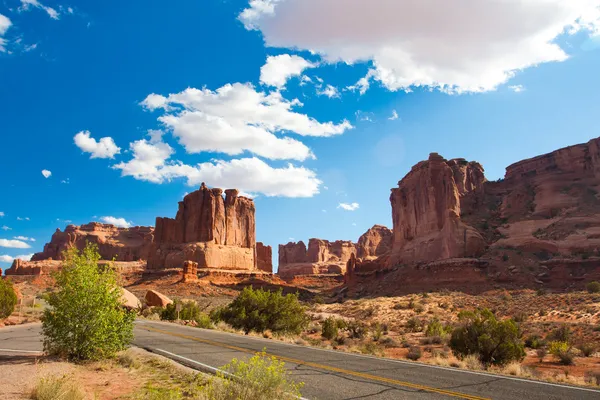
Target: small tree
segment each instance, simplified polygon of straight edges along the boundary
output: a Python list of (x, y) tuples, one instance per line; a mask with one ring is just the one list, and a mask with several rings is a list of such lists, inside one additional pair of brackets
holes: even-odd
[(502, 365), (514, 360), (521, 360), (525, 357), (524, 347), (518, 325), (511, 319), (502, 321), (497, 319), (489, 309), (480, 309), (473, 312), (462, 311), (459, 315), (459, 320), (463, 323), (451, 333), (450, 347), (456, 355), (462, 357), (473, 354), (478, 356), (480, 361), (486, 365), (493, 364)]
[(44, 338), (44, 347), (49, 353), (63, 355), (71, 359), (84, 360), (95, 360), (114, 356), (115, 353), (125, 348), (133, 337), (133, 324), (135, 313), (126, 311), (121, 305), (121, 290), (117, 283), (117, 274), (110, 266), (101, 267), (97, 264), (100, 258), (96, 245), (88, 244), (81, 254), (76, 248), (66, 251), (62, 269), (55, 275), (57, 291), (49, 295), (48, 300), (49, 308), (45, 310), (42, 319), (42, 327)]
[(236, 299), (225, 308), (218, 312), (218, 317), (238, 329), (242, 329), (247, 334), (252, 331), (259, 332), (270, 330), (274, 333), (287, 334), (285, 333), (299, 334), (307, 325), (309, 321), (305, 308), (299, 303), (297, 294), (288, 294), (284, 296), (281, 289), (276, 292), (266, 291), (262, 289), (255, 290), (251, 287), (247, 287), (240, 293)]
[(600, 293), (600, 282), (596, 281), (591, 281), (593, 282), (589, 282), (586, 286), (588, 292), (591, 293)]
[(14, 310), (18, 300), (16, 293), (14, 289), (11, 281), (7, 279), (2, 279), (0, 276), (0, 319), (6, 318), (10, 316)]

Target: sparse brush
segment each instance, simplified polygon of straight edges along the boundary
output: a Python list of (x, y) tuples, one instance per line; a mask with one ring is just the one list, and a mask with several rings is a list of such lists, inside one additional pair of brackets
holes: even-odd
[(586, 371), (584, 375), (585, 380), (587, 384), (593, 385), (600, 386), (600, 371)]
[(517, 362), (512, 362), (504, 367), (501, 371), (502, 373), (514, 376), (521, 377), (531, 377), (532, 375), (530, 370), (519, 363)]
[(541, 347), (536, 350), (536, 353), (539, 359), (539, 362), (542, 363), (544, 359), (548, 352), (547, 348), (545, 347)]
[(83, 393), (79, 390), (74, 381), (72, 376), (66, 375), (61, 376), (52, 376), (41, 378), (32, 391), (30, 397), (33, 400), (83, 400), (85, 397)]
[(567, 342), (555, 341), (550, 343), (549, 348), (549, 352), (558, 358), (560, 363), (564, 365), (573, 365), (575, 356)]
[(596, 351), (597, 349), (595, 345), (594, 344), (586, 343), (582, 343), (577, 346), (577, 348), (581, 353), (581, 355), (585, 357), (589, 357), (593, 355)]
[(589, 282), (586, 286), (587, 291), (590, 293), (600, 293), (600, 282), (594, 281), (593, 282)]
[(394, 339), (390, 337), (385, 337), (381, 339), (378, 342), (386, 348), (393, 348), (400, 347), (400, 344)]
[(117, 360), (120, 365), (126, 368), (139, 368), (140, 364), (136, 357), (135, 356), (130, 350), (128, 350), (118, 355)]
[(484, 370), (485, 368), (482, 362), (480, 361), (478, 356), (474, 354), (470, 354), (463, 358), (462, 362), (463, 361), (466, 368), (472, 370)]
[(422, 357), (422, 353), (421, 349), (417, 346), (414, 346), (410, 347), (408, 352), (407, 354), (407, 358), (411, 360), (415, 361), (421, 358)]
[(413, 317), (406, 321), (405, 328), (408, 332), (418, 332), (422, 331), (423, 327), (422, 321), (415, 317)]

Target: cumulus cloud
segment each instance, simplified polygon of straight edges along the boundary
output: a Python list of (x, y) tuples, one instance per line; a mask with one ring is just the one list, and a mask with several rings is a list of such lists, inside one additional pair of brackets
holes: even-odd
[(392, 110), (392, 115), (387, 119), (390, 120), (396, 120), (400, 117), (399, 116), (396, 110)]
[(359, 208), (359, 204), (355, 202), (351, 203), (339, 203), (338, 208), (340, 208), (347, 211), (354, 211), (358, 209)]
[(265, 64), (261, 67), (260, 82), (265, 85), (274, 86), (278, 88), (283, 88), (291, 77), (300, 76), (305, 69), (315, 67), (315, 65), (301, 57), (296, 55), (282, 54), (283, 55), (272, 56), (268, 56)]
[(31, 7), (38, 8), (45, 11), (52, 19), (59, 19), (59, 13), (53, 8), (42, 4), (37, 0), (21, 0), (21, 2), (22, 6), (18, 9), (21, 11), (26, 11), (31, 9)]
[(28, 254), (26, 255), (19, 255), (14, 257), (7, 255), (0, 255), (0, 262), (5, 262), (10, 263), (14, 261), (16, 259), (20, 259), (24, 261), (30, 261), (33, 255), (34, 254)]
[(20, 249), (30, 248), (31, 246), (27, 243), (23, 241), (17, 240), (4, 239), (0, 239), (0, 247), (15, 248), (22, 248)]
[(335, 87), (329, 84), (327, 84), (325, 88), (321, 90), (317, 90), (317, 94), (320, 96), (326, 96), (330, 98), (339, 98), (340, 96), (339, 90)]
[(0, 229), (3, 229), (1, 230), (8, 231), (13, 229), (5, 225), (3, 225)]
[(15, 236), (14, 239), (25, 241), (29, 241), (34, 242), (37, 241), (33, 238), (22, 236)]
[(10, 27), (12, 24), (11, 20), (7, 17), (2, 14), (0, 14), (0, 52), (5, 52), (6, 50), (5, 46), (6, 42), (6, 41), (3, 37), (6, 32)]
[(299, 141), (286, 136), (276, 136), (284, 132), (307, 136), (331, 136), (340, 134), (353, 127), (347, 120), (337, 124), (331, 122), (321, 123), (306, 115), (294, 111), (293, 107), (303, 106), (297, 99), (291, 101), (284, 99), (279, 92), (266, 93), (257, 91), (249, 84), (234, 83), (226, 85), (216, 90), (189, 88), (179, 93), (171, 94), (167, 97), (155, 94), (150, 95), (141, 103), (147, 110), (155, 110), (161, 108), (166, 112), (157, 119), (168, 128), (184, 147), (188, 153), (217, 152), (233, 155), (239, 155), (246, 151), (271, 159), (291, 159), (300, 161), (314, 157), (309, 148)]
[(441, 0), (410, 0), (402, 1), (380, 0), (345, 0), (341, 8), (339, 0), (252, 0), (239, 16), (246, 28), (260, 30), (268, 46), (308, 50), (321, 55), (325, 62), (333, 63), (343, 61), (347, 63), (372, 62), (373, 67), (360, 86), (365, 91), (370, 79), (377, 80), (390, 90), (401, 90), (416, 86), (424, 86), (452, 93), (491, 91), (511, 78), (517, 71), (543, 63), (564, 61), (568, 56), (555, 39), (565, 33), (573, 34), (585, 30), (594, 34), (600, 33), (600, 0), (551, 0), (521, 1), (465, 0), (458, 3)]
[(509, 89), (517, 93), (519, 93), (525, 91), (525, 87), (522, 85), (513, 85), (509, 86)]
[(84, 152), (91, 154), (90, 158), (108, 158), (112, 159), (117, 154), (119, 154), (121, 149), (117, 146), (111, 137), (104, 137), (97, 141), (91, 137), (91, 133), (87, 130), (78, 132), (74, 137), (74, 142), (78, 148), (79, 148)]
[(120, 217), (106, 216), (102, 216), (104, 217), (100, 217), (100, 220), (105, 223), (113, 225), (117, 227), (128, 228), (132, 226), (132, 223), (127, 221), (125, 218)]
[(52, 174), (52, 172), (48, 170), (45, 169), (41, 171), (42, 175), (46, 178), (49, 178)]
[(4, 212), (0, 212), (0, 217), (4, 217), (5, 215), (5, 213)]
[(17, 217), (16, 219), (19, 221), (30, 221), (30, 218), (28, 217)]

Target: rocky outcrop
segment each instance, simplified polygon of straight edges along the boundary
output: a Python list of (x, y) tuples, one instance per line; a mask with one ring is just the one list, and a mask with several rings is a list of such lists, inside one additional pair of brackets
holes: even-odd
[(127, 290), (123, 288), (121, 288), (121, 296), (120, 301), (123, 307), (124, 307), (131, 310), (136, 310), (141, 308), (141, 303), (140, 301), (134, 294)]
[(21, 275), (25, 276), (34, 275), (41, 275), (48, 274), (52, 272), (57, 271), (61, 266), (62, 262), (58, 260), (29, 261), (25, 261), (20, 259), (15, 259), (12, 264), (11, 267), (4, 271), (5, 275)]
[(278, 275), (288, 278), (298, 275), (339, 274), (344, 274), (346, 269), (346, 264), (352, 255), (356, 255), (356, 247), (354, 243), (350, 241), (343, 241), (339, 240), (334, 242), (314, 238), (310, 238), (308, 249), (302, 241), (297, 243), (291, 242), (285, 245), (279, 245), (279, 256)]
[(393, 237), (393, 231), (386, 227), (381, 225), (375, 225), (362, 235), (361, 235), (357, 243), (357, 258), (364, 260), (371, 260), (381, 256), (390, 252), (392, 247)]
[(272, 257), (272, 250), (271, 246), (267, 246), (260, 242), (256, 242), (256, 259), (257, 269), (264, 272), (271, 273), (273, 272)]
[(183, 273), (182, 280), (184, 283), (197, 282), (198, 280), (198, 263), (191, 261), (185, 261), (183, 265)]
[(147, 307), (165, 307), (168, 305), (173, 303), (173, 300), (159, 292), (154, 290), (149, 290), (145, 296), (145, 302)]
[(255, 236), (255, 208), (253, 200), (238, 195), (238, 191), (234, 189), (225, 190), (225, 197), (221, 188), (208, 189), (203, 183), (200, 189), (185, 196), (181, 202), (175, 219), (157, 217), (155, 232), (148, 259), (148, 269), (153, 270), (168, 268), (182, 268), (184, 261), (198, 262), (198, 268), (205, 268), (235, 270), (252, 270), (256, 269), (255, 252), (256, 243)]
[(476, 163), (468, 163), (458, 160), (448, 161), (436, 153), (432, 153), (427, 161), (419, 162), (398, 184), (398, 188), (393, 189), (390, 197), (394, 236), (390, 261), (392, 265), (460, 257), (479, 256), (485, 249), (485, 240), (477, 230), (461, 221), (461, 199), (482, 190), (483, 180), (481, 167)]
[(53, 234), (50, 242), (45, 244), (43, 252), (34, 254), (31, 261), (50, 260), (63, 260), (63, 252), (74, 247), (80, 250), (84, 248), (88, 242), (97, 245), (101, 258), (105, 260), (130, 261), (136, 261), (147, 258), (154, 230), (152, 227), (142, 227), (120, 228), (113, 225), (93, 222), (79, 226), (68, 225), (63, 232), (59, 229)]

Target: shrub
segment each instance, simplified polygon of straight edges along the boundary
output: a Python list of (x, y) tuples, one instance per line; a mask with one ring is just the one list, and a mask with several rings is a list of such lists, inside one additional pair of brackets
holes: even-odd
[(353, 321), (348, 322), (345, 327), (345, 328), (349, 333), (349, 337), (355, 339), (361, 339), (365, 337), (367, 333), (367, 327), (363, 324), (353, 320)]
[(405, 329), (410, 332), (418, 332), (422, 331), (423, 327), (422, 321), (415, 317), (413, 317), (408, 320), (407, 321), (405, 325)]
[(387, 330), (385, 326), (380, 323), (376, 323), (372, 328), (372, 336), (374, 341), (378, 342), (382, 337), (386, 331)]
[(176, 308), (177, 308), (177, 305), (182, 305), (179, 314), (179, 319), (186, 321), (198, 321), (203, 319), (208, 318), (201, 310), (199, 306), (196, 302), (191, 300), (187, 301), (176, 300), (172, 303), (163, 308), (160, 313), (161, 320), (167, 320), (172, 321), (177, 319), (178, 315)]
[(359, 351), (363, 354), (376, 355), (383, 355), (383, 352), (381, 348), (376, 344), (372, 342), (368, 342), (359, 347)]
[(317, 294), (317, 295), (314, 296), (312, 300), (313, 304), (324, 304), (325, 300), (324, 300), (323, 296)]
[(378, 342), (386, 348), (395, 348), (400, 347), (400, 345), (397, 341), (390, 337), (385, 337), (381, 339)]
[(600, 372), (596, 371), (586, 371), (584, 375), (585, 380), (588, 384), (600, 386)]
[(448, 333), (451, 329), (451, 328), (443, 326), (442, 324), (437, 317), (434, 317), (429, 323), (425, 331), (425, 335), (429, 337), (441, 337)]
[(538, 296), (542, 296), (546, 294), (546, 290), (542, 288), (540, 288), (536, 290), (536, 295)]
[(264, 351), (256, 354), (246, 362), (235, 359), (221, 369), (229, 374), (217, 373), (217, 378), (211, 379), (204, 389), (204, 393), (208, 399), (215, 400), (241, 399), (248, 400), (279, 399), (292, 399), (301, 397), (300, 390), (303, 384), (297, 384), (290, 380), (290, 373), (286, 370), (284, 362), (278, 360), (274, 357), (268, 357)]
[(566, 325), (563, 324), (548, 334), (546, 338), (549, 341), (561, 342), (570, 343), (571, 332), (570, 328)]
[(241, 329), (247, 334), (252, 331), (261, 333), (268, 329), (277, 334), (284, 334), (289, 333), (298, 334), (308, 325), (309, 319), (306, 314), (305, 308), (299, 303), (297, 294), (288, 294), (284, 296), (281, 289), (276, 292), (266, 291), (262, 289), (255, 290), (251, 287), (246, 287), (233, 302), (219, 312), (219, 318), (228, 323), (237, 329)]
[(53, 376), (42, 378), (38, 381), (31, 393), (31, 399), (36, 400), (83, 400), (85, 397), (74, 383), (72, 377), (67, 375), (61, 376)]
[(589, 357), (593, 355), (596, 351), (597, 347), (593, 344), (586, 343), (582, 343), (577, 346), (577, 348), (581, 353), (584, 357)]
[(537, 349), (536, 353), (539, 359), (539, 362), (542, 363), (544, 359), (548, 352), (547, 348), (545, 347), (541, 347)]
[(524, 344), (525, 342), (525, 347), (533, 349), (538, 349), (544, 346), (545, 346), (545, 341), (537, 335), (531, 335), (526, 338)]
[(75, 248), (64, 253), (63, 267), (55, 276), (57, 290), (48, 296), (49, 308), (45, 310), (42, 319), (42, 329), (44, 337), (44, 349), (50, 353), (64, 355), (71, 359), (96, 360), (113, 356), (119, 351), (124, 349), (133, 338), (133, 323), (136, 313), (127, 311), (121, 307), (121, 290), (117, 283), (117, 274), (111, 267), (99, 268), (98, 263), (100, 256), (95, 245), (88, 244), (81, 253)]
[(455, 354), (461, 358), (472, 354), (477, 355), (480, 361), (486, 365), (492, 364), (501, 365), (514, 361), (519, 361), (523, 359), (525, 354), (520, 332), (517, 324), (511, 319), (502, 321), (497, 319), (493, 313), (487, 309), (480, 309), (473, 312), (464, 311), (459, 313), (459, 320), (463, 324), (452, 332), (450, 346)]
[(522, 323), (526, 321), (528, 317), (526, 313), (522, 312), (518, 312), (513, 316), (513, 320), (518, 323)]
[(592, 281), (594, 282), (589, 282), (586, 286), (587, 291), (590, 293), (600, 293), (600, 282), (596, 281)]
[(417, 346), (414, 346), (410, 347), (408, 352), (407, 354), (407, 358), (411, 360), (415, 361), (421, 358), (422, 357), (422, 353), (421, 349)]
[(338, 335), (338, 328), (339, 330), (338, 321), (333, 317), (329, 317), (323, 322), (321, 332), (322, 337), (331, 340), (337, 337)]
[(0, 276), (0, 319), (6, 318), (10, 316), (14, 310), (17, 303), (17, 296), (14, 289), (11, 281), (7, 279), (2, 279)]
[(550, 343), (549, 348), (550, 353), (558, 358), (560, 363), (564, 365), (572, 365), (574, 361), (574, 355), (568, 343), (563, 341), (555, 341)]
[(200, 313), (200, 314), (195, 320), (196, 323), (198, 328), (209, 329), (213, 329), (214, 327), (210, 317), (206, 314), (204, 313)]

